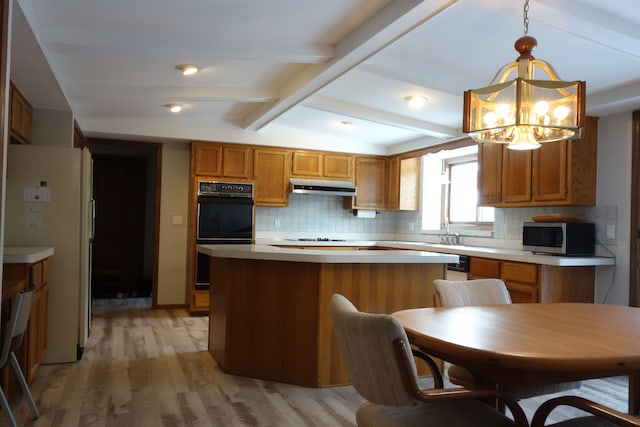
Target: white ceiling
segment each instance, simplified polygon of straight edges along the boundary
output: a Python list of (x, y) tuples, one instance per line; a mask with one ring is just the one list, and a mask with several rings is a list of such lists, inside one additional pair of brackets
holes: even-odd
[[(72, 111), (85, 135), (149, 140), (194, 139), (377, 153), (393, 153), (461, 137), (462, 91), (487, 85), (499, 68), (517, 57), (512, 43), (523, 34), (523, 1), (510, 0), (135, 0), (15, 0), (13, 16), (11, 76), (36, 108)], [(600, 116), (640, 108), (640, 4), (635, 0), (530, 0), (529, 33), (539, 41), (534, 55), (551, 63), (563, 79), (587, 81), (587, 113)], [(426, 96), (430, 102), (421, 110), (410, 110), (403, 97), (414, 94)], [(176, 64), (196, 63), (202, 70), (194, 76), (184, 77), (175, 68)], [(170, 114), (165, 106), (171, 102), (185, 105), (181, 114)], [(350, 130), (337, 125), (341, 121), (353, 122)]]

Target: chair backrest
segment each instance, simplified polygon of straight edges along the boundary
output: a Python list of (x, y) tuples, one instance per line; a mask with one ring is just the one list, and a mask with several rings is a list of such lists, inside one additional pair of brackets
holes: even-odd
[(23, 337), (28, 323), (33, 296), (35, 291), (35, 286), (29, 289), (21, 292), (12, 297), (11, 302), (11, 313), (10, 318), (5, 328), (5, 333), (2, 344), (2, 350), (0, 354), (0, 367), (4, 367), (8, 360), (8, 357), (11, 351), (15, 351), (22, 343)]
[[(355, 388), (364, 398), (373, 403), (392, 406), (415, 403), (419, 401), (409, 393), (403, 380), (403, 372), (396, 355), (393, 342), (399, 339), (404, 340), (407, 349), (409, 348), (407, 336), (401, 324), (392, 316), (385, 314), (376, 314), (359, 312), (351, 302), (342, 295), (334, 294), (330, 302), (330, 313), (337, 340), (351, 380)], [(417, 376), (415, 363), (410, 353), (406, 353), (406, 357), (416, 378)]]
[(441, 305), (446, 307), (457, 306), (479, 305), (502, 304), (508, 304), (512, 303), (510, 295), (503, 281), (499, 279), (481, 279), (461, 281), (453, 281), (436, 279), (433, 283)]

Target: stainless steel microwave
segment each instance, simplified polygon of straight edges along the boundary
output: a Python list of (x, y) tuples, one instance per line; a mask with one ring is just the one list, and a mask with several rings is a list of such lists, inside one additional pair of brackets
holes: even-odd
[(523, 250), (535, 253), (542, 253), (569, 256), (580, 256), (593, 255), (595, 251), (595, 223), (575, 222), (545, 223), (543, 222), (524, 222), (523, 227), (522, 238)]

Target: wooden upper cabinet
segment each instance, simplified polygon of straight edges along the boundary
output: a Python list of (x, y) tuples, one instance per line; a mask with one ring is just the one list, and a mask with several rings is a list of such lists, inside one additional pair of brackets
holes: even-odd
[(387, 204), (386, 208), (390, 210), (400, 210), (400, 160), (397, 156), (389, 158), (388, 162), (387, 191)]
[(192, 142), (192, 170), (194, 171), (194, 175), (213, 176), (222, 176), (222, 146), (208, 143), (200, 143)]
[(533, 192), (534, 200), (539, 201), (561, 201), (567, 199), (567, 143), (564, 142), (542, 144), (540, 148), (534, 153), (534, 161), (536, 166), (534, 170)]
[(482, 143), (478, 145), (478, 178), (477, 182), (478, 190), (478, 204), (483, 205), (498, 203), (502, 202), (502, 164), (503, 146), (499, 144)]
[(255, 148), (253, 156), (254, 158), (254, 199), (257, 206), (286, 206), (288, 202), (288, 176), (287, 171), (289, 167), (290, 159), (289, 151), (281, 149), (261, 148)]
[(353, 181), (353, 156), (348, 154), (330, 153), (315, 151), (296, 151), (292, 151), (292, 157), (291, 176), (305, 178), (329, 179)]
[(322, 152), (293, 151), (292, 156), (292, 176), (299, 177), (322, 178)]
[(512, 202), (531, 202), (531, 184), (532, 156), (530, 150), (521, 151), (517, 150), (511, 150), (503, 145), (503, 162), (502, 169), (503, 173), (502, 180), (502, 200), (507, 203)]
[(252, 147), (234, 144), (223, 144), (193, 141), (192, 144), (192, 168), (194, 176), (208, 176), (217, 177), (225, 179), (239, 179), (243, 181), (251, 178), (252, 170)]
[(328, 153), (323, 154), (323, 177), (333, 179), (347, 180), (350, 181), (353, 179), (353, 155), (347, 155)]
[(586, 126), (580, 139), (545, 143), (538, 149), (530, 151), (513, 151), (500, 144), (480, 144), (478, 156), (478, 184), (479, 204), (486, 206), (548, 206), (581, 205), (590, 206), (595, 204), (597, 158), (597, 117), (587, 117)]
[(252, 166), (252, 151), (251, 147), (246, 146), (224, 145), (223, 149), (222, 176), (226, 178), (238, 178), (247, 179), (251, 178)]
[(385, 157), (355, 156), (355, 183), (357, 190), (357, 194), (353, 199), (350, 207), (354, 209), (384, 209), (386, 206), (386, 201), (387, 161)]
[(595, 205), (596, 182), (597, 172), (597, 117), (587, 117), (585, 129), (580, 139), (555, 142), (542, 145), (533, 155), (533, 200), (542, 203), (549, 203), (565, 205)]
[(531, 193), (532, 189), (532, 156), (531, 151), (520, 151), (508, 149), (506, 145), (500, 144), (483, 143), (479, 144), (478, 159), (479, 164), (478, 175), (478, 183), (479, 205), (499, 205), (507, 203), (530, 203), (532, 199)]
[(10, 134), (12, 141), (22, 144), (29, 144), (31, 141), (32, 131), (33, 109), (31, 105), (17, 87), (11, 81), (10, 88)]
[(415, 158), (401, 159), (397, 156), (388, 159), (387, 192), (387, 203), (386, 208), (390, 210), (419, 210), (420, 171), (420, 157)]

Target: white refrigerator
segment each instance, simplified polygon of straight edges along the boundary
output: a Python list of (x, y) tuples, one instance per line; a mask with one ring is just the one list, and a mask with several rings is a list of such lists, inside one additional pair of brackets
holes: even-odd
[(48, 349), (44, 363), (60, 363), (77, 361), (81, 356), (89, 333), (90, 323), (90, 266), (93, 223), (92, 188), (92, 159), (88, 149), (29, 145), (9, 145), (7, 156), (7, 166), (5, 212), (5, 246), (47, 246), (55, 248), (51, 259), (50, 300), (48, 327)]

